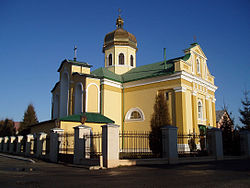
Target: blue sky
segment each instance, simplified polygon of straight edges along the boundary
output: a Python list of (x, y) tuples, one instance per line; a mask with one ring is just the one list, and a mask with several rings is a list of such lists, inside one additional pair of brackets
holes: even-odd
[(93, 1), (60, 0), (56, 1), (16, 0), (0, 0), (0, 63), (1, 67), (0, 82), (1, 86), (0, 99), (0, 119), (11, 118), (17, 121), (21, 121), (25, 110), (29, 103), (33, 103), (35, 107), (39, 121), (49, 120), (51, 112), (51, 95), (50, 91), (58, 80), (57, 69), (64, 58), (73, 59), (73, 46), (78, 45), (78, 60), (87, 62), (93, 65), (92, 70), (104, 66), (104, 56), (102, 49), (105, 34), (115, 29), (115, 23), (118, 13), (118, 8), (122, 8), (122, 17), (124, 21), (124, 28), (135, 35), (138, 41), (137, 66), (156, 62), (162, 59), (164, 46), (167, 51), (167, 59), (182, 56), (184, 49), (189, 47), (195, 35), (198, 42), (208, 58), (208, 66), (211, 72), (215, 77), (215, 83), (218, 87), (216, 94), (216, 108), (221, 109), (224, 100), (238, 123), (238, 110), (241, 105), (242, 92), (245, 88), (250, 89), (250, 62), (249, 58), (250, 48), (250, 0), (226, 1), (171, 0), (153, 1), (121, 1), (117, 0)]

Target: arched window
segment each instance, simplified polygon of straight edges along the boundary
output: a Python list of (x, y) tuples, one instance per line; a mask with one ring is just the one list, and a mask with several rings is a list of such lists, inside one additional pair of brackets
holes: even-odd
[(200, 62), (198, 58), (197, 61), (197, 73), (200, 73)]
[(130, 64), (133, 68), (134, 64), (133, 59), (134, 61), (133, 55), (131, 55), (130, 58)]
[(124, 55), (125, 54), (121, 53), (119, 55), (119, 65), (124, 65)]
[(112, 64), (112, 54), (109, 54), (108, 59), (108, 65), (111, 66)]
[(83, 87), (81, 83), (78, 83), (75, 87), (75, 95), (74, 93), (75, 97), (75, 108), (74, 113), (76, 114), (80, 114), (83, 110)]
[(202, 119), (202, 104), (200, 100), (198, 103), (198, 119)]
[(131, 108), (127, 113), (125, 117), (125, 120), (128, 121), (144, 121), (144, 114), (141, 109), (137, 108)]

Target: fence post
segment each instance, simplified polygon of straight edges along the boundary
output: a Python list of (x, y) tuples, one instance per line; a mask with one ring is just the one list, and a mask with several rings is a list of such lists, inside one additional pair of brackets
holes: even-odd
[(43, 153), (44, 146), (45, 142), (44, 141), (46, 138), (47, 134), (42, 132), (41, 132), (37, 134), (37, 138), (35, 139), (37, 139), (37, 143), (36, 152), (35, 156), (38, 158), (42, 157)]
[(114, 124), (108, 124), (102, 126), (102, 148), (103, 162), (103, 166), (107, 168), (117, 167), (119, 164), (119, 126)]
[(0, 152), (4, 151), (3, 150), (3, 146), (4, 138), (2, 137), (0, 137)]
[(83, 159), (90, 158), (89, 151), (90, 153), (90, 138), (91, 128), (87, 126), (83, 125), (78, 126), (74, 127), (74, 164), (80, 164)]
[(168, 125), (161, 128), (162, 132), (162, 146), (163, 158), (168, 158), (169, 165), (170, 164), (174, 164), (178, 163), (178, 159), (177, 142), (177, 127)]
[(23, 136), (17, 136), (17, 140), (16, 151), (17, 154), (21, 154), (21, 145), (23, 138)]
[(64, 130), (59, 128), (53, 128), (55, 129), (51, 129), (50, 138), (50, 149), (49, 158), (51, 162), (56, 162), (58, 161), (59, 147), (59, 135), (62, 134), (63, 134)]
[(220, 129), (216, 128), (213, 128), (208, 130), (208, 149), (209, 153), (210, 153), (214, 156), (215, 156), (217, 160), (223, 160), (223, 148), (222, 137), (222, 133)]
[(32, 145), (31, 142), (33, 138), (34, 140), (34, 136), (32, 134), (28, 134), (27, 137), (25, 150), (25, 154), (26, 156), (30, 156), (31, 154), (31, 149)]
[(9, 145), (9, 138), (10, 137), (6, 136), (4, 138), (4, 143), (3, 150), (4, 152), (8, 152), (8, 151), (9, 147), (8, 149)]
[(241, 152), (245, 157), (250, 158), (250, 131), (244, 130), (240, 132), (240, 142)]
[(14, 146), (15, 142), (14, 144), (16, 137), (14, 136), (10, 136), (9, 145), (9, 153), (14, 153)]

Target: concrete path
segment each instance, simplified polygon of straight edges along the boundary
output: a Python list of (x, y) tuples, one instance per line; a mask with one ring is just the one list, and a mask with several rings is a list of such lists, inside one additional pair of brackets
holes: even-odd
[(19, 188), (28, 187), (32, 188), (49, 187), (67, 187), (73, 188), (88, 187), (141, 187), (212, 187), (250, 187), (250, 160), (235, 160), (219, 161), (196, 163), (173, 165), (157, 165), (145, 166), (125, 167), (105, 170), (91, 171), (84, 168), (79, 168), (76, 166), (67, 166), (60, 164), (48, 163), (41, 161), (37, 161), (34, 163), (4, 157), (0, 156), (0, 188)]

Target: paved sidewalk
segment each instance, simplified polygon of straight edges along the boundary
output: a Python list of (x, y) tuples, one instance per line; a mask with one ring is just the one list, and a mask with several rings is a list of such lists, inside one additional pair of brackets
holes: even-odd
[(0, 153), (0, 156), (14, 159), (26, 161), (30, 162), (35, 163), (35, 161), (29, 158), (27, 158), (19, 156), (6, 154)]
[(0, 188), (19, 188), (28, 187), (32, 188), (49, 187), (71, 187), (69, 188), (80, 187), (133, 187), (200, 187), (250, 187), (250, 160), (234, 160), (218, 161), (195, 163), (172, 165), (159, 165), (124, 167), (112, 169), (92, 171), (76, 166), (66, 166), (62, 164), (49, 163), (39, 160), (34, 163), (4, 157), (0, 156)]

